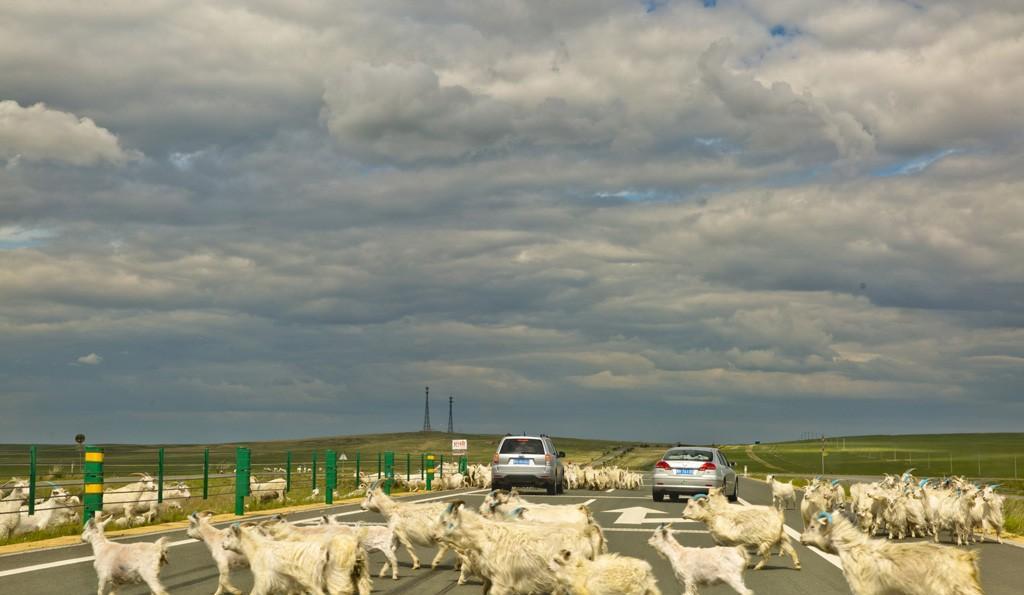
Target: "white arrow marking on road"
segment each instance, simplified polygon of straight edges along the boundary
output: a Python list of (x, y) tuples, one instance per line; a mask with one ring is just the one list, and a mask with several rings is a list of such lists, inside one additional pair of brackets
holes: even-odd
[(658, 510), (642, 507), (632, 507), (606, 511), (601, 512), (614, 513), (621, 513), (619, 517), (614, 521), (614, 524), (629, 524), (636, 525), (640, 524), (667, 523), (691, 523), (696, 522), (682, 518), (670, 518), (662, 517), (655, 519), (646, 519), (647, 514), (667, 514), (666, 512)]

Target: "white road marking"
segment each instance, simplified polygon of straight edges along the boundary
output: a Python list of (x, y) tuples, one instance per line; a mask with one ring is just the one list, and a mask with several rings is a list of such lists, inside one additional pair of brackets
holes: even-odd
[[(614, 527), (610, 528), (604, 528), (602, 532), (634, 532), (651, 533), (653, 529), (647, 528), (629, 528)], [(692, 530), (670, 529), (671, 533), (700, 534), (707, 534), (707, 531), (701, 530)]]
[[(836, 555), (822, 551), (814, 547), (808, 546), (808, 549), (812, 552), (825, 560), (842, 571), (842, 566), (841, 559)], [(798, 542), (800, 541), (800, 532), (797, 531), (784, 523), (783, 528), (787, 535)], [(738, 499), (741, 504), (749, 506), (751, 503), (741, 498)]]
[(607, 493), (611, 493), (615, 491), (615, 488), (612, 488), (605, 491)]
[(592, 498), (582, 503), (583, 506), (588, 506), (597, 500)]
[[(94, 556), (81, 557), (47, 563), (40, 564), (4, 571), (0, 571), (0, 578), (53, 568), (61, 567), (90, 561), (94, 560)], [(198, 543), (198, 541), (193, 539), (187, 539), (178, 541), (167, 543), (167, 548), (193, 543)]]
[(632, 507), (605, 511), (599, 512), (612, 513), (621, 513), (619, 517), (614, 521), (614, 524), (641, 525), (646, 523), (651, 524), (660, 523), (683, 523), (692, 524), (697, 522), (688, 519), (660, 517), (653, 519), (647, 519), (646, 516), (650, 514), (667, 514), (667, 512), (643, 507)]

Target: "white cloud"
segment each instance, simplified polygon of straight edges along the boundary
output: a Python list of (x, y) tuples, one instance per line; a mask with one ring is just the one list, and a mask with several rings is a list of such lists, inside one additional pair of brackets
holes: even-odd
[(104, 358), (96, 353), (90, 353), (90, 354), (78, 357), (76, 360), (77, 363), (88, 365), (98, 365), (103, 362)]
[(119, 164), (139, 157), (138, 153), (122, 149), (116, 136), (106, 129), (98, 126), (89, 118), (80, 118), (70, 113), (48, 108), (42, 102), (23, 108), (16, 101), (0, 101), (0, 158), (31, 160), (56, 160), (78, 165), (93, 165), (103, 161)]

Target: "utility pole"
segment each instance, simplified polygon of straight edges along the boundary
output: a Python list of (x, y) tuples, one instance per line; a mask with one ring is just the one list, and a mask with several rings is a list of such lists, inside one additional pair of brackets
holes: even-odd
[(425, 409), (423, 427), (422, 432), (430, 432), (431, 430), (429, 414), (429, 385), (425, 389)]
[(822, 434), (821, 439), (821, 474), (824, 475), (825, 473), (825, 457), (826, 441), (825, 436), (826, 435)]
[(453, 397), (454, 396), (450, 395), (449, 400), (449, 409), (448, 424), (447, 433), (451, 434), (454, 432), (453, 427)]

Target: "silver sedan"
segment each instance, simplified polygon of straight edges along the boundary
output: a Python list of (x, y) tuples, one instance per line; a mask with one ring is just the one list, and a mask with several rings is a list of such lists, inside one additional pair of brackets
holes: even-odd
[(653, 471), (652, 493), (654, 501), (662, 501), (667, 493), (674, 501), (681, 495), (692, 495), (706, 492), (713, 487), (722, 488), (730, 502), (738, 499), (738, 478), (730, 462), (720, 450), (709, 447), (676, 447), (668, 450), (655, 465)]

